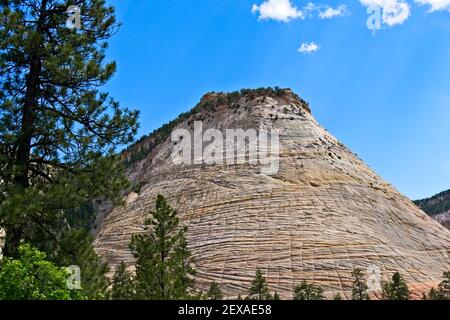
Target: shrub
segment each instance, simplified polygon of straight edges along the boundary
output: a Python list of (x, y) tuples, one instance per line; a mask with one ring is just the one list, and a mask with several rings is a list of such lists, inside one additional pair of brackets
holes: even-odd
[(58, 267), (51, 262), (46, 260), (46, 254), (41, 252), (27, 244), (21, 244), (19, 247), (19, 258), (15, 259), (4, 257), (0, 266), (0, 300), (61, 300), (84, 299), (78, 290), (70, 290), (67, 285), (69, 274), (65, 268)]

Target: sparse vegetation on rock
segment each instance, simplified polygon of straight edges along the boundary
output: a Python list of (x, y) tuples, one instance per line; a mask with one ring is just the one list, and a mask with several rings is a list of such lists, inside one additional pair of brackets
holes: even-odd
[(153, 148), (159, 144), (167, 138), (178, 124), (201, 112), (208, 112), (213, 111), (217, 106), (226, 105), (231, 107), (236, 106), (241, 98), (252, 100), (258, 97), (282, 97), (288, 95), (301, 102), (308, 110), (309, 106), (307, 102), (294, 93), (289, 89), (282, 89), (278, 87), (270, 88), (244, 89), (228, 93), (218, 92), (220, 93), (212, 92), (205, 94), (199, 103), (189, 111), (182, 113), (175, 119), (163, 125), (148, 135), (143, 136), (134, 144), (128, 147), (124, 153), (126, 166), (129, 167), (135, 163), (141, 161), (146, 158)]

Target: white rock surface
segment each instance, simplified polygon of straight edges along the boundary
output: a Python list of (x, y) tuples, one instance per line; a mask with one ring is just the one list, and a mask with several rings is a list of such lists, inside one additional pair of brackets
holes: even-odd
[(385, 280), (397, 270), (403, 275), (416, 296), (440, 282), (442, 273), (450, 270), (450, 232), (419, 209), (408, 199), (380, 177), (317, 123), (307, 108), (288, 91), (284, 97), (243, 97), (239, 102), (239, 107), (218, 105), (213, 112), (203, 111), (177, 126), (187, 128), (193, 125), (193, 120), (203, 120), (205, 128), (257, 128), (261, 125), (280, 130), (281, 155), (279, 174), (272, 176), (260, 174), (259, 167), (248, 165), (190, 165), (175, 165), (169, 160), (174, 144), (167, 139), (153, 150), (145, 160), (135, 165), (129, 173), (131, 178), (142, 183), (141, 193), (128, 195), (126, 206), (104, 213), (104, 219), (98, 223), (95, 245), (97, 252), (114, 266), (122, 260), (132, 265), (133, 259), (128, 248), (131, 235), (143, 232), (143, 222), (148, 211), (153, 209), (155, 196), (162, 193), (180, 214), (183, 223), (188, 226), (188, 243), (195, 259), (197, 287), (205, 292), (212, 281), (218, 282), (226, 297), (246, 296), (257, 266), (261, 268), (267, 278), (271, 291), (276, 291), (284, 298), (291, 298), (294, 286), (304, 280), (322, 286), (328, 298), (339, 292), (348, 299), (351, 294), (351, 273), (356, 268), (380, 268), (381, 280)]

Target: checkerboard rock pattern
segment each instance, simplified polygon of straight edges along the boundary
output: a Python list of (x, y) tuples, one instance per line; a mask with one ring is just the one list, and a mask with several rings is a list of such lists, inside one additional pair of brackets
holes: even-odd
[[(262, 269), (272, 292), (277, 291), (283, 299), (292, 298), (293, 288), (303, 280), (323, 287), (328, 298), (338, 293), (345, 298), (351, 298), (352, 270), (360, 268), (374, 280), (371, 294), (374, 298), (381, 297), (376, 284), (389, 278), (396, 270), (402, 274), (416, 298), (440, 282), (442, 273), (450, 270), (450, 232), (419, 209), (413, 203), (380, 177), (359, 158), (317, 123), (306, 104), (287, 89), (282, 96), (242, 96), (235, 105), (217, 104), (212, 111), (202, 110), (179, 124), (177, 128), (193, 128), (193, 121), (203, 121), (203, 129), (252, 128), (278, 129), (280, 134), (280, 160), (278, 173), (273, 175), (261, 174), (260, 166), (247, 164), (235, 165), (176, 165), (170, 160), (177, 145), (169, 137), (153, 148), (145, 159), (133, 165), (128, 172), (130, 179), (142, 186), (139, 194), (130, 191), (126, 196), (126, 205), (112, 209), (105, 205), (97, 222), (95, 248), (104, 259), (114, 266), (123, 260), (133, 268), (133, 258), (128, 247), (132, 235), (144, 232), (143, 223), (147, 213), (154, 208), (155, 195), (162, 194), (178, 212), (183, 224), (188, 227), (188, 244), (195, 260), (197, 288), (205, 292), (213, 280), (219, 283), (224, 295), (229, 298), (246, 295), (257, 266)], [(209, 94), (207, 99), (214, 99), (214, 95)]]

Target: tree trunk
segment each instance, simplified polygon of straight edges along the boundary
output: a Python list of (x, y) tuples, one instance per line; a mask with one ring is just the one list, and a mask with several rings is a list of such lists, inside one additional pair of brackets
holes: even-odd
[[(30, 186), (29, 175), (29, 169), (32, 139), (34, 134), (34, 125), (39, 94), (40, 76), (42, 69), (42, 63), (40, 53), (40, 49), (43, 43), (42, 38), (34, 44), (30, 53), (29, 66), (29, 71), (26, 80), (26, 90), (22, 110), (21, 129), (17, 140), (14, 179), (15, 186), (20, 190), (24, 190)], [(4, 251), (7, 256), (17, 256), (17, 250), (23, 235), (24, 223), (18, 225), (10, 223), (6, 230), (7, 234), (5, 241)], [(37, 21), (36, 32), (42, 35), (43, 34), (46, 15), (47, 0), (42, 0), (38, 22)]]

